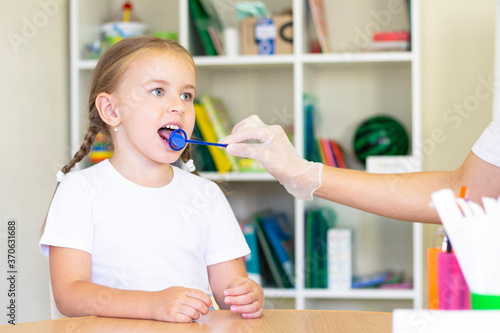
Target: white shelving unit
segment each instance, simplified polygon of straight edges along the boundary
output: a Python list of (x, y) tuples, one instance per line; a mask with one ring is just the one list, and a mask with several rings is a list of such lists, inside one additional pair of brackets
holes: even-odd
[[(494, 65), (494, 74), (495, 82), (497, 82), (500, 77), (500, 57), (497, 55), (500, 55), (500, 19), (498, 19), (500, 16), (500, 0), (496, 0), (496, 16), (497, 18), (495, 24), (495, 48), (494, 52), (495, 56)], [(493, 119), (498, 119), (500, 116), (500, 92), (497, 88), (494, 92), (493, 101)]]
[[(412, 45), (409, 52), (367, 52), (345, 53), (335, 47), (347, 43), (353, 44), (357, 37), (355, 33), (378, 25), (388, 29), (397, 29), (408, 20), (404, 13), (390, 14), (387, 0), (339, 0), (325, 1), (327, 21), (334, 51), (329, 54), (311, 54), (307, 53), (308, 37), (306, 30), (306, 0), (264, 1), (271, 11), (286, 7), (293, 7), (294, 33), (293, 54), (270, 56), (203, 57), (194, 55), (197, 66), (197, 91), (223, 97), (235, 123), (252, 114), (258, 114), (264, 122), (293, 126), (295, 148), (302, 154), (304, 146), (303, 127), (303, 93), (309, 93), (317, 97), (321, 121), (317, 129), (318, 136), (335, 138), (349, 151), (355, 127), (365, 118), (380, 113), (391, 114), (398, 118), (409, 131), (411, 138), (411, 150), (406, 167), (407, 171), (420, 171), (420, 77), (419, 0), (411, 1), (411, 17)], [(221, 174), (203, 173), (204, 177), (227, 182), (230, 188), (229, 200), (238, 218), (246, 219), (257, 211), (265, 208), (278, 207), (294, 221), (295, 233), (296, 289), (265, 289), (267, 308), (332, 309), (386, 311), (399, 307), (422, 308), (422, 230), (420, 224), (390, 220), (317, 199), (312, 202), (296, 201), (270, 175), (263, 173), (235, 173)], [(337, 226), (353, 229), (353, 273), (362, 274), (388, 269), (403, 270), (413, 277), (413, 290), (360, 289), (338, 292), (322, 289), (305, 289), (304, 284), (304, 211), (312, 205), (328, 205), (334, 208), (338, 216)], [(87, 125), (86, 103), (91, 73), (97, 61), (82, 59), (82, 45), (98, 38), (98, 27), (120, 9), (122, 2), (115, 0), (71, 0), (70, 12), (71, 42), (71, 147), (72, 154), (78, 149)], [(134, 2), (136, 14), (154, 30), (178, 31), (181, 44), (190, 48), (188, 0), (162, 2), (153, 0)]]

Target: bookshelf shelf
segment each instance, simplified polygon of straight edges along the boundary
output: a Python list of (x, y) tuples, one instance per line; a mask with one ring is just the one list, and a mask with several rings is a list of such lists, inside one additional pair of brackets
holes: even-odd
[(297, 293), (295, 289), (286, 289), (268, 288), (264, 288), (264, 293), (265, 297), (272, 298), (295, 298)]
[(306, 289), (303, 294), (305, 298), (330, 299), (328, 298), (337, 299), (403, 299), (412, 300), (415, 296), (415, 292), (413, 289), (403, 290), (395, 290), (373, 289), (356, 289), (341, 291), (321, 290), (317, 289), (317, 290)]
[(305, 54), (297, 57), (290, 55), (262, 56), (242, 56), (230, 57), (222, 56), (218, 57), (196, 56), (194, 58), (197, 66), (206, 67), (252, 67), (272, 66), (283, 65), (291, 65), (295, 63), (311, 64), (346, 63), (360, 63), (393, 62), (411, 62), (415, 56), (410, 52), (387, 52), (385, 53), (362, 53), (330, 54)]
[(79, 60), (77, 64), (78, 69), (83, 70), (93, 70), (97, 64), (97, 60)]
[(222, 67), (245, 66), (260, 66), (273, 65), (271, 66), (280, 65), (290, 65), (294, 63), (295, 58), (292, 56), (283, 55), (275, 56), (261, 57), (263, 56), (249, 56), (237, 56), (233, 57), (223, 56), (214, 57), (214, 56), (209, 57), (205, 56), (195, 56), (194, 58), (197, 66), (205, 66)]
[(412, 52), (380, 52), (376, 53), (343, 53), (321, 54), (307, 54), (303, 55), (301, 60), (306, 64), (336, 63), (349, 63), (372, 62), (409, 62), (413, 60), (414, 56)]
[(276, 182), (276, 179), (266, 172), (230, 172), (222, 174), (215, 172), (200, 172), (201, 176), (214, 181), (235, 182), (233, 181), (242, 182), (262, 181), (267, 182)]
[[(302, 155), (304, 150), (303, 94), (311, 94), (317, 98), (317, 111), (321, 118), (317, 127), (317, 136), (335, 139), (348, 151), (351, 147), (352, 134), (359, 122), (378, 113), (388, 113), (398, 117), (409, 132), (412, 147), (407, 157), (412, 161), (410, 171), (420, 171), (420, 161), (417, 149), (421, 146), (420, 113), (420, 81), (419, 0), (409, 1), (399, 0), (403, 6), (411, 2), (411, 52), (342, 52), (341, 43), (354, 44), (353, 32), (377, 23), (370, 13), (387, 10), (388, 0), (339, 0), (325, 1), (325, 11), (333, 53), (313, 54), (308, 51), (311, 34), (307, 26), (309, 18), (307, 0), (263, 0), (273, 14), (286, 7), (293, 7), (294, 46), (292, 54), (267, 56), (242, 55), (234, 56), (193, 56), (197, 67), (197, 95), (205, 93), (223, 98), (233, 124), (255, 113), (267, 124), (278, 124), (291, 130), (297, 152)], [(268, 304), (300, 309), (331, 308), (376, 311), (388, 311), (396, 307), (422, 308), (423, 290), (422, 226), (417, 223), (411, 225), (378, 217), (318, 199), (308, 202), (294, 199), (268, 172), (230, 172), (223, 174), (202, 172), (202, 176), (215, 181), (228, 182), (231, 189), (228, 198), (238, 219), (247, 221), (256, 212), (271, 208), (284, 211), (294, 224), (296, 289), (265, 288), (264, 293), (271, 300)], [(414, 290), (360, 289), (337, 291), (322, 289), (306, 289), (304, 280), (305, 254), (305, 213), (308, 208), (325, 204), (335, 210), (338, 216), (336, 225), (353, 230), (353, 273), (362, 274), (391, 269), (406, 272), (413, 280)], [(96, 66), (97, 60), (86, 60), (81, 57), (83, 45), (99, 37), (99, 25), (114, 15), (121, 2), (117, 0), (70, 0), (71, 94), (71, 155), (79, 148), (86, 125), (85, 105), (91, 70)], [(181, 44), (188, 48), (193, 44), (188, 0), (161, 2), (155, 0), (135, 1), (139, 17), (151, 27), (152, 31), (177, 31)], [(398, 29), (401, 22), (408, 24), (408, 18), (393, 16), (387, 29)], [(207, 0), (224, 9), (233, 4), (212, 0)], [(234, 11), (225, 10), (225, 15)]]

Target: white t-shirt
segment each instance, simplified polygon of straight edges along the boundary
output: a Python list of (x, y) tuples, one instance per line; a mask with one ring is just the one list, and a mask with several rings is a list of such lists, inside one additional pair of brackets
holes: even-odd
[(115, 170), (110, 161), (106, 160), (94, 166), (80, 171), (68, 173), (58, 187), (49, 211), (45, 230), (40, 242), (42, 254), (49, 256), (49, 245), (78, 249), (90, 253), (92, 257), (92, 281), (98, 284), (121, 289), (155, 291), (174, 286), (181, 286), (209, 292), (207, 266), (245, 256), (250, 252), (238, 223), (224, 195), (218, 186), (212, 182), (174, 167), (173, 180), (167, 185), (160, 188), (143, 187), (128, 180)]
[(472, 148), (473, 153), (485, 161), (496, 166), (500, 167), (500, 120), (495, 120), (485, 129), (481, 136), (476, 142)]

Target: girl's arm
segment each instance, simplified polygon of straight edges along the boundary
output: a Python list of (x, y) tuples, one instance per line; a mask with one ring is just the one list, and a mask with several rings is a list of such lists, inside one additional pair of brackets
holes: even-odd
[(208, 309), (212, 306), (210, 298), (203, 292), (199, 290), (179, 287), (173, 287), (156, 292), (151, 292), (119, 289), (102, 286), (91, 282), (91, 255), (84, 251), (68, 248), (51, 246), (49, 259), (51, 280), (55, 301), (59, 311), (66, 316), (88, 316), (93, 315), (109, 317), (116, 317), (146, 319), (177, 322), (189, 322), (200, 317), (200, 313), (204, 314), (208, 313)]
[(232, 260), (208, 266), (208, 273), (211, 287), (216, 301), (221, 309), (229, 309), (233, 312), (241, 313), (244, 318), (258, 318), (262, 316), (264, 303), (264, 296), (262, 288), (254, 281), (248, 278), (246, 270), (242, 258)]

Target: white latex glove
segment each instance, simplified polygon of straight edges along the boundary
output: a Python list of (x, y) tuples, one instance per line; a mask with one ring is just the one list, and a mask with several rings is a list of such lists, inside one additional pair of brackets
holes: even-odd
[[(243, 120), (234, 127), (230, 135), (220, 140), (219, 143), (229, 144), (226, 149), (228, 153), (241, 157), (245, 157), (254, 159), (262, 163), (263, 167), (285, 187), (290, 194), (299, 199), (308, 200), (312, 200), (314, 191), (320, 187), (322, 174), (323, 165), (319, 163), (310, 162), (300, 157), (292, 145), (281, 126), (275, 125), (270, 126), (263, 123), (258, 116), (254, 115)], [(242, 143), (248, 140), (256, 140), (261, 143)]]

